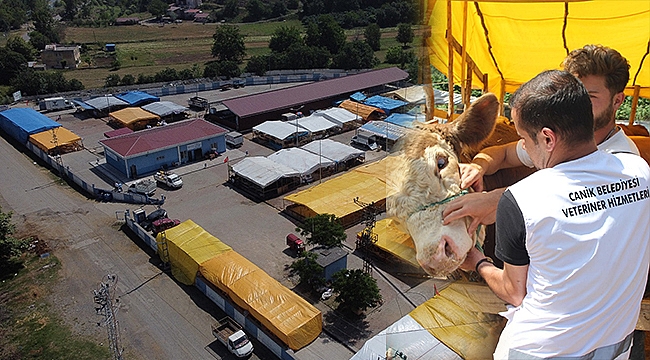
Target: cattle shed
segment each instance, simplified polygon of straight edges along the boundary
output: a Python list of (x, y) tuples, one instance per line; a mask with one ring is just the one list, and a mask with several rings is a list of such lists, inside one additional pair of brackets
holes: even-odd
[[(330, 107), (334, 103), (346, 98), (352, 93), (363, 90), (372, 93), (379, 93), (385, 91), (385, 85), (403, 81), (408, 77), (408, 73), (396, 67), (369, 71), (363, 73), (336, 78), (258, 94), (250, 95), (223, 101), (224, 105), (234, 114), (234, 120), (223, 124), (232, 127), (237, 131), (248, 130), (267, 120), (280, 119), (283, 113), (300, 110), (304, 113), (311, 111)], [(219, 118), (214, 121), (220, 122), (225, 120)]]
[(159, 116), (137, 107), (128, 107), (117, 111), (109, 113), (109, 123), (114, 124), (120, 127), (126, 127), (135, 131), (147, 128), (147, 126), (153, 126), (160, 120)]
[(129, 178), (136, 178), (143, 175), (150, 174), (158, 170), (196, 161), (203, 159), (205, 154), (213, 149), (219, 153), (225, 152), (226, 148), (225, 137), (227, 130), (201, 119), (190, 119), (164, 126), (156, 127), (99, 141), (104, 149), (107, 164), (112, 166)]
[(0, 112), (0, 127), (10, 136), (22, 144), (26, 144), (30, 135), (36, 134), (56, 128), (61, 126), (61, 125), (48, 117), (30, 108), (13, 108)]
[(300, 148), (315, 154), (321, 155), (323, 158), (333, 161), (337, 171), (342, 171), (353, 167), (365, 161), (365, 152), (348, 145), (329, 139), (314, 140)]
[(121, 100), (126, 102), (130, 106), (136, 107), (145, 105), (151, 103), (160, 101), (159, 97), (140, 91), (127, 91), (129, 92), (122, 93), (115, 96), (117, 98)]
[(56, 127), (56, 128), (38, 133), (29, 136), (29, 141), (45, 152), (51, 155), (61, 154), (81, 150), (83, 147), (82, 139), (71, 131), (63, 127)]
[(285, 165), (277, 163), (265, 157), (247, 157), (237, 163), (229, 167), (229, 181), (239, 188), (245, 191), (255, 198), (264, 200), (272, 198), (297, 188), (300, 184), (300, 172)]

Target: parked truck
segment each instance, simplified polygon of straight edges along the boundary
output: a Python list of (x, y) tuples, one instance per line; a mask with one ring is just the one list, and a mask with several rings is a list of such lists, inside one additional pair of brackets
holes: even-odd
[(46, 98), (39, 101), (39, 109), (45, 111), (53, 111), (57, 110), (70, 109), (74, 108), (74, 104), (68, 100), (62, 97), (55, 97), (51, 98)]
[(204, 110), (208, 108), (209, 104), (208, 100), (202, 97), (196, 96), (195, 96), (188, 99), (188, 106), (192, 108), (196, 108)]
[(231, 353), (240, 358), (248, 356), (253, 352), (253, 346), (241, 326), (230, 317), (226, 316), (218, 321), (216, 324), (212, 324), (212, 333), (220, 342), (224, 344)]
[(152, 180), (148, 179), (144, 179), (130, 185), (128, 189), (129, 192), (141, 194), (151, 196), (155, 193), (156, 187), (156, 182)]
[(154, 174), (154, 178), (158, 184), (162, 184), (170, 188), (176, 189), (182, 187), (183, 183), (182, 179), (179, 175), (172, 172), (166, 171), (159, 171)]
[(226, 132), (225, 138), (227, 146), (228, 145), (231, 147), (238, 147), (242, 145), (243, 143), (243, 135), (238, 132), (232, 131), (227, 133)]

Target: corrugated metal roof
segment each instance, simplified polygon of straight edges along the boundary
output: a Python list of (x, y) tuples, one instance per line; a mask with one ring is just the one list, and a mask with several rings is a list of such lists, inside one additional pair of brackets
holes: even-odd
[(227, 130), (201, 119), (192, 119), (178, 122), (168, 125), (144, 130), (99, 141), (104, 146), (124, 157), (132, 157), (136, 155), (166, 148), (173, 147), (183, 144), (204, 139), (221, 134), (225, 134)]
[(270, 111), (288, 108), (299, 105), (333, 97), (338, 95), (357, 91), (389, 83), (403, 80), (408, 77), (408, 73), (396, 67), (369, 71), (364, 73), (297, 86), (264, 93), (251, 95), (223, 101), (224, 105), (237, 116), (246, 117)]
[(253, 182), (263, 188), (284, 177), (296, 177), (300, 175), (299, 172), (283, 164), (277, 163), (265, 157), (247, 157), (231, 167), (233, 172)]

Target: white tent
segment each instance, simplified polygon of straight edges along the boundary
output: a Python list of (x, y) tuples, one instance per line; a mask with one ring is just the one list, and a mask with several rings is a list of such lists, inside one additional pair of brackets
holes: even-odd
[(280, 140), (284, 140), (293, 135), (297, 132), (303, 132), (305, 131), (300, 129), (294, 124), (288, 124), (287, 122), (277, 121), (267, 121), (252, 128), (254, 132), (261, 133), (275, 138)]
[(279, 164), (285, 165), (299, 172), (301, 176), (312, 174), (321, 167), (328, 167), (334, 165), (334, 161), (310, 152), (300, 148), (289, 148), (285, 149), (282, 149), (268, 156), (267, 158), (272, 161)]
[(329, 130), (333, 130), (339, 126), (335, 123), (322, 116), (318, 116), (310, 115), (310, 116), (293, 120), (287, 122), (295, 126), (296, 124), (300, 127), (308, 131), (313, 134), (324, 132)]
[(365, 152), (348, 145), (328, 139), (319, 140), (313, 141), (301, 147), (303, 149), (315, 154), (319, 154), (326, 158), (338, 163), (342, 163), (351, 159), (361, 157), (365, 158)]
[(161, 117), (163, 117), (174, 114), (179, 114), (185, 112), (189, 110), (188, 108), (169, 101), (161, 101), (157, 102), (154, 102), (140, 107), (143, 109)]
[(129, 105), (128, 103), (115, 97), (111, 95), (105, 95), (107, 96), (102, 96), (87, 100), (84, 102), (99, 111), (105, 111), (113, 107), (117, 108), (121, 108), (125, 107)]
[(285, 165), (277, 163), (265, 157), (247, 157), (236, 164), (232, 166), (232, 171), (238, 175), (249, 180), (263, 188), (284, 177), (299, 177), (299, 172)]
[(333, 107), (325, 110), (319, 110), (315, 112), (312, 116), (320, 116), (324, 117), (330, 121), (336, 123), (337, 125), (342, 127), (346, 124), (351, 123), (356, 121), (360, 121), (360, 117), (357, 115), (343, 108), (337, 107)]

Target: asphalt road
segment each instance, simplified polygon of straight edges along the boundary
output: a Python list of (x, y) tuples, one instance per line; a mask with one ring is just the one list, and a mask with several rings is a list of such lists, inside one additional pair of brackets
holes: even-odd
[[(0, 152), (5, 155), (0, 168), (0, 203), (4, 211), (12, 210), (21, 235), (35, 235), (48, 242), (62, 262), (61, 278), (52, 299), (76, 332), (93, 337), (99, 343), (107, 344), (106, 328), (96, 325), (102, 318), (95, 314), (92, 292), (107, 274), (115, 274), (119, 277), (114, 294), (119, 301), (118, 319), (120, 324), (121, 342), (128, 359), (195, 359), (232, 358), (226, 349), (211, 336), (210, 323), (224, 314), (194, 287), (182, 285), (160, 270), (158, 257), (137, 239), (130, 238), (128, 232), (121, 231), (118, 217), (127, 209), (133, 210), (138, 206), (115, 203), (100, 203), (86, 197), (58, 180), (57, 176), (33, 160), (20, 145), (15, 145), (2, 138), (0, 142)], [(163, 191), (167, 198), (164, 206), (170, 217), (182, 220), (191, 219), (254, 263), (289, 288), (293, 288), (295, 279), (288, 278), (287, 267), (294, 259), (284, 243), (284, 237), (295, 229), (295, 223), (281, 213), (285, 205), (281, 197), (267, 202), (254, 202), (227, 184), (227, 167), (222, 158), (229, 156), (232, 162), (247, 152), (251, 155), (269, 155), (273, 151), (246, 139), (244, 145), (212, 161), (203, 161), (178, 170), (183, 174), (184, 186), (179, 190)], [(383, 305), (368, 311), (364, 319), (352, 322), (339, 317), (323, 302), (315, 304), (324, 314), (325, 331), (311, 344), (295, 353), (298, 359), (346, 359), (368, 339), (412, 310), (414, 305), (422, 303), (433, 295), (433, 280), (396, 276), (401, 270), (384, 263), (377, 266), (373, 272), (384, 298)], [(63, 162), (89, 181), (109, 187), (112, 181), (93, 169), (90, 163), (102, 157), (98, 142), (109, 129), (104, 119), (79, 119), (69, 112), (46, 114), (55, 119), (60, 115), (64, 126), (82, 137), (86, 150), (64, 155)], [(348, 228), (348, 268), (362, 268), (363, 261), (353, 251), (355, 234), (361, 227)], [(214, 101), (239, 91), (254, 91), (253, 87), (225, 91), (202, 92), (202, 96)], [(276, 358), (261, 345), (256, 343), (253, 359), (271, 359)], [(191, 94), (163, 98), (182, 105)], [(350, 132), (332, 137), (346, 144), (354, 133)], [(380, 152), (367, 152), (367, 162), (386, 155)], [(154, 207), (148, 206), (144, 209), (151, 212)]]

